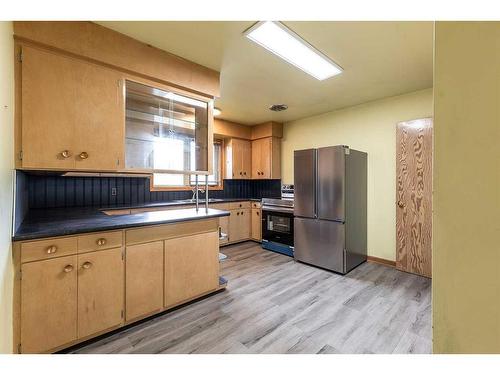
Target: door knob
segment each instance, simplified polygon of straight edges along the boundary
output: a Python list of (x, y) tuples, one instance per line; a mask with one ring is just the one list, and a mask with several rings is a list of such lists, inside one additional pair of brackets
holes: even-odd
[(68, 273), (72, 271), (74, 267), (70, 264), (68, 265), (66, 265), (63, 270), (64, 270), (65, 273)]
[(71, 152), (68, 150), (63, 150), (60, 154), (64, 159), (65, 157), (65, 159), (70, 157), (71, 156)]
[(53, 254), (56, 253), (57, 249), (58, 248), (54, 245), (50, 246), (49, 246), (46, 251), (48, 255), (49, 254)]
[(89, 156), (87, 152), (82, 152), (79, 154), (79, 158), (83, 160), (87, 159)]
[(402, 208), (404, 207), (404, 203), (402, 201), (398, 201), (398, 205), (401, 209)]
[(87, 269), (91, 268), (92, 264), (91, 262), (87, 261), (83, 263), (82, 266), (83, 269)]
[(105, 245), (106, 243), (106, 239), (104, 238), (99, 238), (96, 242), (97, 245), (100, 246)]

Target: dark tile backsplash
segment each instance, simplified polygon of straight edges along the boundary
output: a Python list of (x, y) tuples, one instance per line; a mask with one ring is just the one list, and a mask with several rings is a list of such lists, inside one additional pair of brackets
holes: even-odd
[[(192, 197), (192, 191), (181, 191), (151, 192), (148, 178), (95, 177), (66, 177), (47, 175), (31, 175), (25, 174), (22, 178), (26, 179), (23, 183), (23, 190), (29, 196), (24, 198), (30, 209), (37, 208), (91, 207), (111, 207), (123, 205), (136, 205), (182, 199), (188, 199)], [(210, 191), (209, 198), (249, 198), (280, 197), (281, 180), (224, 180), (224, 190)], [(116, 197), (111, 194), (112, 188), (116, 188)], [(24, 199), (20, 191), (17, 199)]]

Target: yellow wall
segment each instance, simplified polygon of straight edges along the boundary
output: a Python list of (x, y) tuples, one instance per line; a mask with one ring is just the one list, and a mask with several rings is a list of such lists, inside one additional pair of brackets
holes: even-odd
[(434, 144), (433, 253), (433, 343), (435, 353), (500, 353), (500, 22), (437, 22), (435, 28), (435, 70), (434, 75), (435, 103)]
[(12, 306), (13, 284), (13, 269), (11, 253), (11, 239), (13, 190), (13, 168), (14, 164), (13, 155), (14, 91), (14, 82), (13, 29), (12, 22), (0, 22), (0, 150), (0, 353), (12, 353)]
[(284, 183), (293, 183), (293, 150), (342, 144), (368, 153), (368, 255), (395, 261), (395, 232), (396, 158), (396, 124), (401, 121), (427, 117), (432, 117), (432, 105), (433, 97), (432, 88), (421, 91), (380, 100), (288, 123), (284, 127), (284, 136), (282, 144), (282, 178)]

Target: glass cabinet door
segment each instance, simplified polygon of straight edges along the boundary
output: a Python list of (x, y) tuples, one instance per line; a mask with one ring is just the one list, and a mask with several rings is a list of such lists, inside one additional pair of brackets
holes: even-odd
[[(209, 103), (172, 92), (163, 90), (133, 82), (126, 81), (126, 138), (125, 142), (126, 154), (126, 169), (143, 169), (179, 172), (208, 172), (208, 154), (210, 142), (209, 137)], [(182, 182), (184, 176), (172, 176), (172, 178), (178, 177)]]

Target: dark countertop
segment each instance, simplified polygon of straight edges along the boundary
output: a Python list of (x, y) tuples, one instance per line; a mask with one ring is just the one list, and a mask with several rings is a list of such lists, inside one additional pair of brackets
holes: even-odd
[[(182, 201), (160, 202), (143, 205), (130, 206), (117, 206), (106, 208), (67, 208), (45, 209), (30, 209), (12, 239), (14, 241), (29, 240), (93, 232), (161, 224), (166, 224), (186, 221), (199, 220), (216, 217), (229, 216), (229, 211), (210, 209), (205, 211), (204, 202), (200, 201), (200, 207), (198, 212), (193, 208), (175, 210), (157, 211), (133, 214), (119, 215), (106, 215), (103, 210), (140, 208), (151, 207), (162, 207), (181, 206), (191, 204)], [(218, 199), (209, 201), (210, 204), (244, 201), (260, 201), (260, 199)]]
[(153, 225), (174, 223), (186, 221), (200, 220), (210, 218), (228, 216), (230, 212), (214, 209), (209, 209), (207, 213), (204, 207), (200, 207), (198, 212), (193, 208), (174, 210), (158, 211), (124, 215), (107, 215), (98, 209), (79, 208), (57, 209), (34, 209), (29, 211), (25, 219), (18, 229), (13, 237), (13, 241), (28, 240), (84, 233)]
[[(176, 201), (156, 202), (146, 204), (134, 205), (121, 205), (110, 207), (105, 207), (99, 208), (102, 210), (125, 209), (147, 208), (154, 207), (165, 207), (178, 206), (193, 205), (196, 203), (191, 203), (184, 200), (174, 200)], [(260, 202), (262, 199), (250, 198), (231, 198), (215, 199), (209, 198), (209, 204), (213, 204), (235, 202), (241, 202), (245, 201)], [(202, 198), (199, 201), (200, 207), (204, 206), (205, 202)]]

